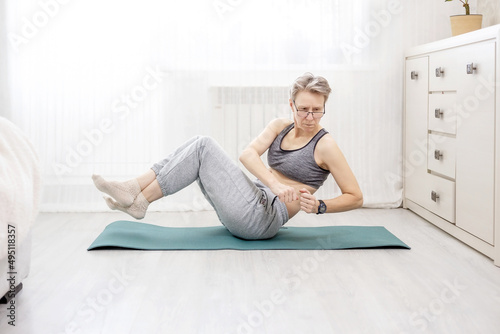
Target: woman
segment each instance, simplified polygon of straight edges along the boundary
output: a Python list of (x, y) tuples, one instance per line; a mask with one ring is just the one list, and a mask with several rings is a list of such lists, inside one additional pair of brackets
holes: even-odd
[[(105, 201), (111, 209), (124, 211), (137, 219), (143, 218), (151, 202), (179, 191), (196, 180), (206, 198), (214, 208), (221, 222), (234, 236), (245, 239), (271, 239), (286, 222), (301, 210), (310, 213), (332, 213), (350, 210), (361, 207), (363, 200), (359, 186), (341, 151), (334, 140), (319, 124), (325, 112), (325, 105), (331, 90), (326, 79), (307, 73), (295, 80), (291, 88), (289, 104), (293, 114), (293, 121), (286, 119), (275, 119), (265, 129), (241, 154), (240, 161), (258, 179), (252, 182), (226, 154), (214, 140), (208, 137), (196, 137), (188, 141), (163, 160), (153, 165), (149, 171), (135, 179), (123, 182), (107, 181), (96, 174), (92, 177), (97, 188), (111, 196)], [(333, 176), (342, 192), (340, 196), (322, 201), (313, 195), (330, 174)], [(268, 149), (268, 169), (260, 157)]]

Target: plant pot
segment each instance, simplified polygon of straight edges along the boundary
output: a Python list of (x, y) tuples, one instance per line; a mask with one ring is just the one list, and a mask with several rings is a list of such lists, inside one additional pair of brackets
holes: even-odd
[(460, 15), (450, 16), (452, 35), (453, 36), (459, 35), (465, 33), (476, 30), (481, 29), (482, 21), (482, 14), (471, 14), (469, 15)]

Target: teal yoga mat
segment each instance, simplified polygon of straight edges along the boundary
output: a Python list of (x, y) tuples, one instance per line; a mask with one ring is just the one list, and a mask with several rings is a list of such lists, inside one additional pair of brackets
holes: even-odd
[(227, 249), (244, 250), (327, 249), (381, 248), (411, 248), (382, 226), (335, 226), (313, 227), (283, 227), (274, 238), (266, 240), (243, 240), (235, 237), (228, 232), (224, 226), (198, 227), (166, 227), (129, 221), (117, 221), (109, 224), (90, 246), (87, 250), (109, 249), (109, 248), (145, 250), (216, 250)]

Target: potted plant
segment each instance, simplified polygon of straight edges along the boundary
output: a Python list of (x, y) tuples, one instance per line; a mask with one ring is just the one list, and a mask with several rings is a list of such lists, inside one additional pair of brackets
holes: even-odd
[[(470, 14), (469, 0), (459, 0), (463, 5), (465, 9), (465, 15), (458, 15), (450, 16), (452, 36), (460, 35), (461, 34), (480, 29), (482, 24), (482, 14)], [(446, 3), (453, 0), (445, 0)]]

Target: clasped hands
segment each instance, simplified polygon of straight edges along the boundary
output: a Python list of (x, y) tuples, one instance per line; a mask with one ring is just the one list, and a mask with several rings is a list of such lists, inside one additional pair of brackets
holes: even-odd
[(312, 194), (305, 188), (299, 189), (300, 197), (296, 192), (295, 188), (281, 184), (280, 184), (272, 189), (271, 189), (278, 197), (281, 202), (287, 203), (295, 201), (300, 199), (300, 204), (301, 210), (307, 213), (317, 213), (319, 203), (316, 199), (316, 197)]

